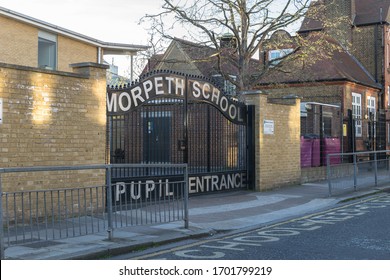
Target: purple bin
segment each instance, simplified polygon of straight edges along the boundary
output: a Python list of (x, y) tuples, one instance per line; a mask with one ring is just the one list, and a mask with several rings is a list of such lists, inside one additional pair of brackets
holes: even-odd
[(321, 142), (320, 139), (312, 139), (313, 142), (312, 147), (312, 157), (311, 166), (313, 167), (317, 167), (321, 165), (321, 161), (320, 146)]
[[(338, 138), (325, 138), (322, 140), (323, 148), (323, 153), (322, 162), (325, 167), (327, 164), (327, 156), (328, 154), (339, 153), (341, 152), (341, 148), (340, 139)], [(341, 160), (340, 156), (332, 156), (330, 159), (330, 163), (331, 165), (336, 164), (340, 164)]]
[(312, 146), (313, 140), (311, 139), (306, 139), (303, 137), (301, 137), (301, 145), (300, 143), (301, 149), (301, 167), (311, 167), (312, 163)]

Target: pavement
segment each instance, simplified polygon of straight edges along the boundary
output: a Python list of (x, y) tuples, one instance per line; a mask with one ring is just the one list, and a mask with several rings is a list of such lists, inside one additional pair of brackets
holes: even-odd
[(324, 210), (350, 199), (356, 199), (384, 191), (390, 191), (390, 182), (377, 187), (371, 187), (359, 188), (356, 192), (352, 189), (341, 190), (332, 192), (332, 197), (329, 197), (327, 181), (279, 188), (264, 192), (242, 191), (229, 192), (189, 197), (189, 229), (184, 228), (184, 221), (144, 226), (136, 226), (121, 228), (115, 228), (112, 239), (108, 241), (108, 233), (104, 232), (77, 237), (13, 246), (5, 248), (5, 260), (64, 260), (101, 259), (150, 247), (188, 239), (196, 239), (216, 234), (220, 232), (235, 231), (243, 231), (283, 221)]

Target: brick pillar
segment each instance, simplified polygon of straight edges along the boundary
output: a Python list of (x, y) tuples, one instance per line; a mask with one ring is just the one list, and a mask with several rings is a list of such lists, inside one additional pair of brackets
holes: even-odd
[(273, 99), (263, 92), (256, 91), (245, 95), (246, 101), (248, 105), (255, 105), (256, 109), (255, 126), (255, 137), (256, 157), (255, 162), (256, 168), (256, 180), (255, 187), (256, 191), (264, 191), (280, 186), (300, 183), (301, 172), (300, 163), (300, 99), (294, 97)]

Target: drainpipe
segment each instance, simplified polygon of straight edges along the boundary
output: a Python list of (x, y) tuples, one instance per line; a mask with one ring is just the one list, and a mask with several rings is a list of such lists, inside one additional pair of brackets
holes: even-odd
[(101, 47), (98, 47), (98, 63), (101, 64), (102, 62), (102, 51)]
[(375, 81), (378, 83), (378, 50), (378, 43), (377, 45), (378, 37), (378, 24), (376, 24), (374, 30), (374, 61), (375, 73), (374, 78), (375, 76)]

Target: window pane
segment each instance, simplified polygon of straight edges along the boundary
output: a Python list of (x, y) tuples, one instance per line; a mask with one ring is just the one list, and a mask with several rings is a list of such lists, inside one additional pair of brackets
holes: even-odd
[(52, 69), (56, 69), (56, 42), (53, 42), (39, 37), (38, 42), (38, 66), (41, 68)]

